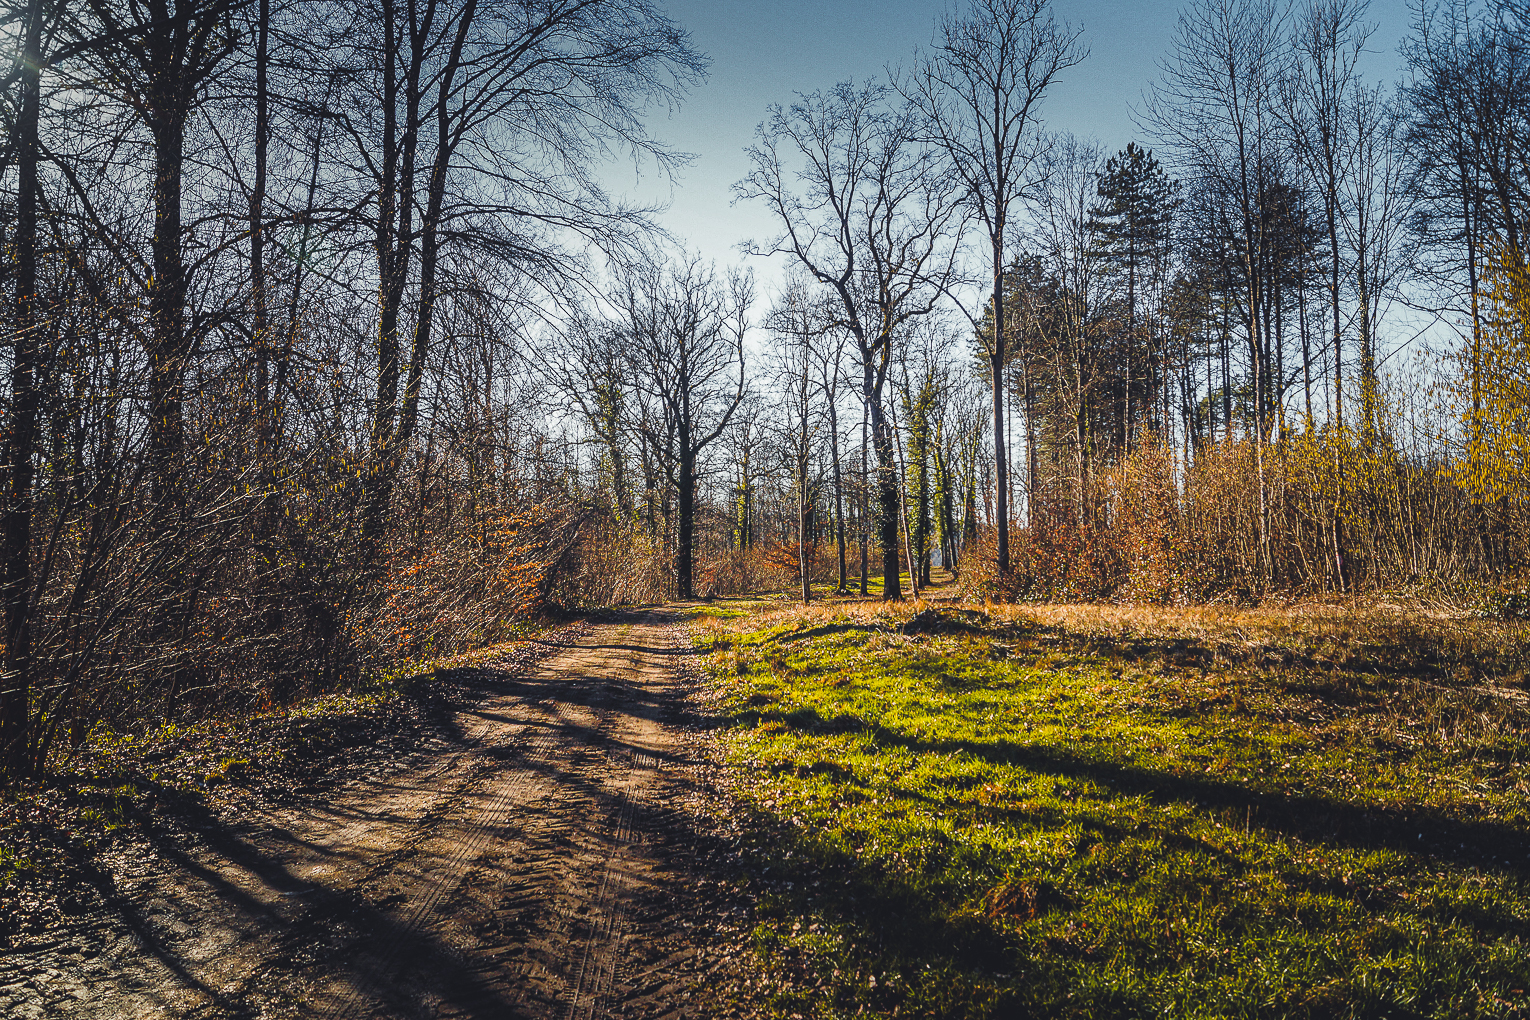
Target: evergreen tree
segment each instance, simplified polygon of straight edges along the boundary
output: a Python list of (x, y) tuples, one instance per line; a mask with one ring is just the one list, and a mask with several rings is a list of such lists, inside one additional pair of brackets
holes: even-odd
[(1130, 441), (1133, 412), (1134, 383), (1147, 383), (1138, 388), (1145, 396), (1152, 386), (1156, 355), (1149, 330), (1143, 327), (1144, 293), (1153, 282), (1159, 280), (1167, 260), (1173, 215), (1178, 203), (1178, 184), (1170, 179), (1151, 152), (1131, 143), (1108, 161), (1096, 189), (1101, 201), (1090, 209), (1088, 227), (1093, 239), (1094, 255), (1104, 262), (1104, 277), (1124, 290), (1125, 324), (1120, 353), (1120, 440), (1123, 450)]

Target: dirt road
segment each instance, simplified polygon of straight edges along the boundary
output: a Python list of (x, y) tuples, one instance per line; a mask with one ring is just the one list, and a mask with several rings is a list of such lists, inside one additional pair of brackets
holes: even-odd
[(202, 830), (139, 847), (103, 865), (109, 905), (54, 945), (0, 959), (0, 1015), (17, 1018), (286, 1017), (592, 1018), (728, 1015), (722, 992), (730, 957), (719, 949), (745, 925), (745, 908), (725, 895), (712, 870), (719, 855), (715, 826), (702, 811), (702, 762), (685, 693), (689, 675), (675, 666), (692, 653), (672, 617), (657, 612), (601, 625), (517, 675), (487, 663), (453, 676), (455, 692), (421, 745), (325, 793), (282, 805), (251, 797), (210, 819)]

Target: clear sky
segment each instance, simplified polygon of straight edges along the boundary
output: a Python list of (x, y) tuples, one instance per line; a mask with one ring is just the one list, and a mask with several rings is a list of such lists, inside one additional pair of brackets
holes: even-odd
[[(795, 92), (812, 92), (848, 78), (865, 79), (908, 59), (916, 46), (928, 46), (944, 0), (669, 0), (668, 10), (712, 61), (710, 76), (671, 119), (657, 118), (649, 125), (654, 134), (674, 147), (695, 155), (674, 191), (663, 223), (689, 247), (720, 263), (742, 262), (736, 246), (743, 238), (768, 236), (774, 225), (751, 203), (732, 204), (731, 186), (750, 169), (744, 151), (770, 103), (790, 103)], [(1043, 113), (1050, 128), (1091, 137), (1112, 152), (1141, 137), (1130, 116), (1168, 49), (1177, 17), (1178, 4), (1116, 0), (1053, 0), (1057, 18), (1082, 26), (1091, 57), (1066, 73), (1049, 96)], [(1371, 0), (1370, 19), (1379, 26), (1371, 42), (1370, 75), (1387, 81), (1399, 76), (1397, 47), (1411, 25), (1410, 0)], [(631, 174), (610, 180), (615, 190), (657, 197), (649, 181), (634, 188)], [(751, 258), (763, 282), (776, 279), (782, 269)]]

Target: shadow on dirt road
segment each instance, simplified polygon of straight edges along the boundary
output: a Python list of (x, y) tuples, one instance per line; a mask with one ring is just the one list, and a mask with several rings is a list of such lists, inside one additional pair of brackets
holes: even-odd
[(281, 802), (249, 793), (206, 815), (154, 829), (146, 842), (96, 862), (95, 881), (106, 905), (53, 945), (12, 953), (0, 963), (0, 1014), (20, 1018), (260, 1017), (549, 1018), (727, 1016), (735, 948), (749, 910), (722, 890), (731, 857), (726, 820), (718, 815), (704, 743), (711, 720), (692, 698), (693, 654), (675, 612), (655, 611), (600, 623), (518, 672), (491, 661), (438, 676), (432, 721), (402, 754), (368, 756), (364, 773), (326, 792)]

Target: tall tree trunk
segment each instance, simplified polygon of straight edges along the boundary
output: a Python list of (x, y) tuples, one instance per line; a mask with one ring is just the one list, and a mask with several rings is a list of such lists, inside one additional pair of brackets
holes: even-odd
[(876, 522), (884, 581), (883, 600), (894, 600), (902, 598), (899, 530), (901, 514), (899, 473), (893, 433), (879, 401), (873, 398), (868, 400), (869, 422), (872, 442), (877, 458), (877, 507)]
[[(1336, 484), (1335, 500), (1332, 509), (1332, 536), (1337, 590), (1342, 592), (1348, 589), (1347, 568), (1343, 554), (1344, 542), (1342, 521), (1345, 486), (1345, 474), (1342, 459), (1344, 424), (1342, 357), (1341, 259), (1338, 245), (1337, 206), (1337, 194), (1330, 194), (1325, 202), (1330, 246), (1330, 301), (1332, 322), (1334, 401), (1334, 427), (1333, 450)], [(1331, 170), (1329, 188), (1336, 188)]]
[[(394, 0), (383, 0), (384, 42), (382, 169), (378, 191), (378, 216), (375, 243), (378, 268), (379, 312), (376, 382), (370, 451), (364, 478), (362, 542), (364, 560), (373, 565), (380, 558), (394, 475), (399, 465), (398, 420), (399, 385), (402, 374), (400, 316), (412, 248), (415, 165), (420, 123), (419, 73), (423, 59), (423, 42), (417, 29), (411, 24), (409, 62), (400, 83), (396, 61), (405, 39)], [(398, 123), (400, 85), (403, 93), (403, 125)]]
[(1302, 250), (1298, 276), (1298, 293), (1299, 327), (1302, 356), (1303, 386), (1305, 414), (1304, 428), (1310, 433), (1314, 426), (1314, 419), (1312, 401), (1312, 388), (1310, 334), (1307, 310), (1307, 263), (1305, 245)]
[(1363, 242), (1358, 246), (1356, 272), (1356, 289), (1358, 305), (1356, 317), (1360, 327), (1360, 374), (1362, 442), (1368, 448), (1374, 442), (1377, 424), (1376, 417), (1377, 388), (1374, 343), (1371, 326), (1372, 314), (1371, 304), (1372, 298), (1368, 281), (1368, 271)]
[(811, 600), (809, 536), (809, 508), (808, 477), (811, 457), (810, 440), (809, 396), (810, 389), (809, 360), (810, 353), (804, 338), (802, 373), (799, 378), (794, 410), (797, 416), (799, 431), (795, 437), (795, 483), (798, 517), (798, 561), (802, 600), (805, 606)]
[(691, 449), (689, 431), (682, 425), (679, 437), (678, 506), (678, 531), (675, 558), (678, 597), (683, 600), (694, 599), (693, 572), (694, 509), (696, 479), (694, 453)]
[(376, 359), (376, 390), (373, 406), (369, 455), (363, 482), (363, 560), (374, 563), (380, 554), (384, 512), (376, 493), (391, 440), (399, 374), (398, 302), (394, 294), (402, 295), (402, 282), (396, 288), (393, 281), (402, 267), (396, 266), (395, 237), (401, 233), (394, 221), (399, 203), (398, 93), (397, 60), (400, 33), (394, 0), (381, 0), (381, 18), (384, 31), (381, 158), (374, 246), (377, 266), (379, 314)]
[(445, 67), (441, 70), (436, 103), (437, 139), (427, 189), (426, 208), (421, 226), (420, 297), (396, 441), (399, 456), (412, 438), (417, 424), (421, 384), (432, 337), (435, 305), (438, 296), (437, 271), (440, 247), (440, 230), (448, 176), (455, 145), (451, 129), (451, 99), (467, 38), (476, 13), (477, 0), (467, 0), (458, 16), (456, 33)]
[(747, 445), (741, 453), (740, 461), (739, 492), (737, 512), (738, 521), (737, 525), (739, 546), (740, 550), (747, 550), (753, 547), (751, 483), (750, 478), (750, 457)]
[(895, 418), (891, 430), (897, 460), (896, 467), (898, 486), (897, 496), (901, 499), (902, 504), (899, 509), (898, 516), (901, 527), (907, 568), (910, 575), (910, 583), (911, 593), (916, 600), (919, 596), (920, 578), (915, 558), (915, 548), (907, 516), (908, 502), (905, 486), (907, 475), (901, 440)]
[[(1230, 293), (1223, 296), (1223, 321), (1220, 339), (1220, 356), (1222, 395), (1222, 418), (1221, 422), (1224, 441), (1232, 438), (1232, 405), (1230, 361), (1231, 353), (1231, 297)], [(1231, 271), (1226, 274), (1229, 286), (1231, 285)]]
[(810, 559), (808, 536), (809, 520), (807, 482), (808, 465), (805, 458), (799, 456), (796, 468), (796, 478), (798, 521), (798, 561), (802, 602), (806, 606), (811, 600), (810, 577), (809, 573)]
[[(151, 247), (155, 274), (149, 296), (150, 343), (148, 388), (149, 430), (148, 452), (152, 479), (152, 498), (161, 517), (161, 534), (174, 534), (185, 524), (189, 498), (185, 479), (184, 436), (185, 377), (189, 367), (190, 341), (185, 320), (187, 286), (182, 248), (182, 195), (185, 121), (183, 85), (172, 72), (161, 75), (159, 103), (163, 115), (153, 126), (156, 168), (154, 189), (155, 231)], [(190, 630), (195, 606), (194, 583), (181, 556), (171, 556), (161, 578), (167, 586), (165, 607), (156, 626), (159, 639), (184, 646)], [(166, 719), (173, 713), (195, 665), (184, 651), (175, 653), (169, 668), (169, 692), (164, 703)]]
[(257, 527), (261, 539), (269, 538), (278, 514), (274, 473), (274, 413), (270, 389), (271, 349), (266, 281), (263, 220), (267, 183), (267, 164), (269, 135), (268, 52), (270, 8), (269, 0), (259, 0), (255, 63), (255, 108), (254, 179), (249, 203), (250, 239), (250, 276), (255, 354), (255, 402), (257, 460), (264, 494), (262, 511)]
[[(1330, 247), (1330, 277), (1329, 281), (1333, 352), (1334, 359), (1333, 376), (1335, 391), (1334, 420), (1336, 425), (1342, 427), (1344, 417), (1343, 396), (1342, 353), (1341, 260), (1338, 238), (1337, 196), (1332, 194), (1325, 197), (1325, 209)], [(1330, 179), (1330, 189), (1336, 187)]]
[(832, 468), (834, 490), (838, 569), (837, 594), (844, 594), (847, 590), (846, 529), (845, 525), (842, 474), (837, 416), (836, 402), (832, 395), (828, 401)]
[(1005, 429), (1005, 394), (1006, 330), (1003, 285), (1002, 225), (995, 234), (992, 256), (993, 262), (992, 304), (994, 327), (994, 337), (990, 363), (992, 390), (996, 504), (996, 564), (1001, 574), (1007, 574), (1009, 569), (1009, 477)]
[[(458, 15), (454, 40), (445, 67), (440, 71), (435, 106), (437, 135), (420, 228), (419, 307), (413, 329), (407, 373), (400, 362), (399, 314), (408, 277), (407, 269), (411, 240), (416, 158), (422, 121), (422, 72), (430, 44), (433, 9), (428, 8), (425, 23), (417, 24), (412, 9), (409, 28), (410, 62), (404, 78), (405, 116), (399, 172), (399, 194), (395, 204), (399, 222), (392, 239), (392, 255), (385, 278), (379, 350), (379, 385), (374, 424), (374, 475), (366, 531), (373, 550), (378, 550), (396, 475), (417, 424), (420, 391), (433, 329), (440, 227), (448, 172), (454, 148), (449, 104), (461, 64), (464, 45), (476, 12), (476, 0), (468, 0)], [(398, 392), (403, 377), (402, 400)]]
[(149, 296), (151, 335), (149, 393), (149, 454), (153, 475), (153, 499), (163, 508), (177, 517), (185, 502), (183, 468), (184, 428), (183, 420), (184, 382), (188, 356), (185, 322), (186, 281), (182, 256), (182, 183), (184, 119), (176, 113), (169, 113), (154, 127), (156, 174), (154, 186), (155, 230), (152, 245), (154, 277)]
[(29, 718), (33, 683), (30, 622), (33, 456), (37, 440), (39, 397), (36, 376), (39, 357), (36, 287), (41, 21), (41, 0), (32, 0), (27, 6), (16, 135), (19, 168), (14, 245), (13, 355), (11, 376), (12, 418), (6, 460), (6, 487), (0, 536), (0, 569), (3, 573), (5, 609), (4, 675), (0, 677), (0, 776), (15, 778), (29, 772)]
[(1035, 394), (1027, 358), (1022, 364), (1022, 380), (1024, 407), (1026, 446), (1026, 478), (1025, 483), (1026, 503), (1026, 520), (1029, 527), (1034, 528), (1037, 490), (1038, 458), (1035, 425)]
[(954, 511), (953, 489), (955, 485), (954, 473), (951, 469), (949, 451), (944, 449), (941, 442), (937, 440), (934, 450), (934, 458), (938, 496), (937, 507), (943, 564), (952, 575), (956, 574), (958, 561), (957, 540)]
[(862, 438), (860, 454), (860, 499), (859, 504), (860, 524), (859, 528), (860, 576), (860, 594), (864, 597), (869, 593), (869, 575), (868, 552), (870, 529), (868, 444), (869, 446), (867, 403), (863, 402)]
[(1470, 170), (1466, 161), (1458, 156), (1458, 172), (1460, 176), (1464, 238), (1466, 243), (1466, 265), (1468, 280), (1470, 313), (1472, 322), (1471, 362), (1472, 426), (1469, 437), (1474, 444), (1480, 440), (1482, 399), (1482, 326), (1480, 302), (1480, 285), (1478, 267), (1477, 218)]

